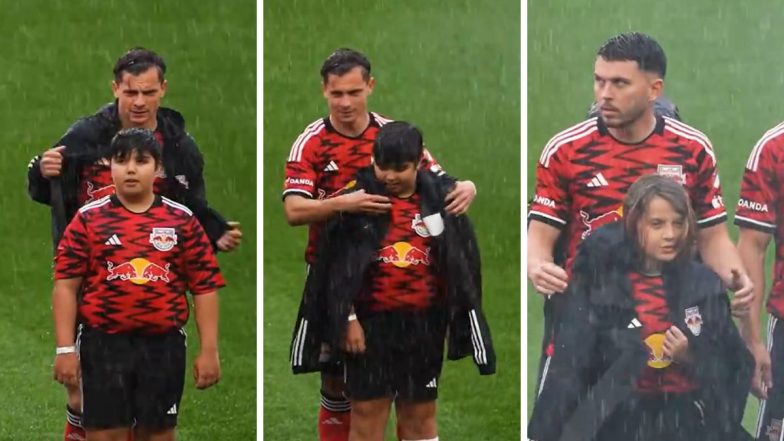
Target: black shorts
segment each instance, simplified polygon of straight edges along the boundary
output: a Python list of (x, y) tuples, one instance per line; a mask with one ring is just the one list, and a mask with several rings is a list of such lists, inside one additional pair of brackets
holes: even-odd
[(784, 323), (780, 323), (780, 319), (772, 315), (768, 316), (767, 345), (771, 358), (771, 370), (773, 387), (767, 391), (768, 399), (760, 402), (755, 435), (755, 439), (765, 441), (774, 440), (778, 441), (784, 438), (784, 431), (781, 424), (784, 420), (784, 361)]
[(438, 383), (443, 362), (443, 355), (446, 330), (446, 316), (443, 310), (434, 308), (429, 311), (413, 313), (395, 312), (376, 313), (359, 319), (364, 331), (366, 344), (366, 353), (353, 356), (347, 356), (345, 366), (346, 394), (350, 400), (371, 400), (385, 397), (417, 402), (436, 400), (438, 395)]
[(619, 406), (601, 427), (595, 441), (614, 441), (618, 440), (631, 441), (708, 441), (703, 413), (705, 405), (691, 394), (667, 394), (659, 396), (647, 397), (638, 395)]
[(99, 330), (83, 327), (79, 337), (79, 351), (82, 374), (83, 425), (88, 428), (108, 428), (129, 427), (133, 425), (159, 429), (176, 427), (184, 384), (186, 357), (186, 338), (183, 330), (176, 330), (165, 334), (149, 335), (123, 333), (119, 334), (108, 334)]

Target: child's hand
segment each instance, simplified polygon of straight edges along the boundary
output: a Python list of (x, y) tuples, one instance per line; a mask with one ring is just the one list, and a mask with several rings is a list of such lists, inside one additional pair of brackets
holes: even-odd
[(692, 363), (692, 357), (688, 347), (688, 339), (677, 326), (672, 326), (665, 332), (665, 339), (663, 343), (663, 349), (664, 355), (679, 363)]
[(348, 320), (346, 334), (344, 345), (344, 350), (351, 354), (360, 354), (365, 352), (366, 348), (365, 343), (364, 332), (358, 319)]
[(205, 389), (217, 383), (221, 377), (219, 356), (217, 351), (201, 351), (194, 362), (193, 373), (197, 389)]

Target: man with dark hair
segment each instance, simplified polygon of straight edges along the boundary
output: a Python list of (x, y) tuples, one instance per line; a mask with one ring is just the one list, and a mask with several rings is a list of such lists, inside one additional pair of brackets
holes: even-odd
[[(78, 119), (53, 147), (31, 160), (28, 169), (28, 193), (33, 200), (51, 206), (53, 243), (55, 248), (65, 228), (80, 207), (115, 191), (105, 151), (114, 135), (122, 128), (145, 128), (153, 130), (156, 138), (162, 147), (162, 166), (155, 180), (155, 191), (188, 207), (200, 222), (214, 246), (223, 251), (231, 251), (239, 245), (242, 234), (237, 223), (228, 222), (207, 203), (203, 174), (204, 162), (198, 147), (186, 130), (183, 116), (175, 110), (159, 106), (167, 88), (165, 77), (166, 66), (161, 57), (148, 49), (134, 48), (119, 58), (113, 69), (112, 89), (115, 101), (102, 107), (95, 114)], [(79, 387), (68, 387), (68, 403), (65, 439), (72, 441), (84, 438), (80, 418), (81, 399)]]
[[(528, 242), (528, 276), (537, 292), (548, 297), (545, 303), (545, 329), (539, 388), (545, 383), (550, 358), (555, 350), (552, 343), (558, 320), (568, 298), (562, 295), (567, 286), (578, 245), (598, 227), (622, 219), (621, 202), (630, 185), (641, 175), (653, 173), (669, 176), (684, 185), (689, 194), (698, 222), (698, 251), (703, 260), (736, 294), (733, 304), (736, 313), (747, 312), (753, 286), (726, 229), (726, 211), (722, 200), (715, 156), (710, 141), (703, 133), (673, 118), (655, 115), (653, 105), (663, 92), (666, 58), (662, 49), (652, 37), (638, 33), (628, 33), (611, 38), (599, 49), (594, 66), (594, 95), (599, 108), (599, 115), (558, 133), (546, 145), (537, 163), (535, 195), (529, 211)], [(554, 260), (554, 248), (562, 233), (566, 235), (566, 251), (561, 261)]]
[[(156, 173), (162, 166), (161, 148), (150, 129), (133, 128), (120, 130), (114, 137), (107, 152), (116, 193), (99, 199), (80, 208), (67, 227), (57, 249), (55, 261), (55, 280), (52, 302), (57, 347), (54, 366), (55, 380), (73, 387), (81, 387), (83, 394), (83, 424), (91, 441), (125, 441), (133, 426), (136, 441), (174, 441), (185, 377), (186, 356), (184, 327), (189, 317), (188, 291), (192, 294), (199, 339), (199, 353), (193, 366), (197, 388), (203, 389), (216, 383), (221, 375), (218, 348), (218, 289), (225, 285), (209, 240), (191, 211), (184, 206), (153, 192)], [(80, 322), (78, 336), (74, 334), (78, 316)]]
[[(283, 198), (285, 216), (291, 226), (309, 224), (309, 236), (305, 259), (308, 265), (313, 264), (315, 247), (324, 222), (340, 212), (381, 214), (388, 212), (391, 206), (388, 197), (361, 191), (338, 194), (355, 176), (359, 170), (370, 165), (373, 143), (379, 128), (392, 121), (367, 109), (368, 98), (376, 83), (371, 74), (371, 65), (365, 56), (353, 49), (337, 49), (326, 59), (320, 71), (322, 93), (328, 104), (329, 115), (308, 125), (293, 143), (286, 165)], [(330, 363), (322, 366), (321, 407), (319, 414), (319, 440), (324, 441), (344, 441), (348, 440), (350, 404), (343, 396), (343, 367)], [(459, 215), (467, 210), (476, 193), (475, 185), (469, 181), (459, 181), (447, 196), (447, 212)], [(442, 169), (426, 149), (420, 161), (420, 168), (443, 174)], [(295, 374), (303, 370), (292, 353), (292, 364)], [(329, 347), (324, 346), (324, 357), (328, 358)]]

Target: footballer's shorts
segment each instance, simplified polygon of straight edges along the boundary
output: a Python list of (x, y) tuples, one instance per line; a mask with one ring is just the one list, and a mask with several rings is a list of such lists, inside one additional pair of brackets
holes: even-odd
[(359, 320), (364, 332), (366, 345), (366, 353), (346, 356), (345, 366), (346, 396), (351, 400), (367, 400), (386, 398), (416, 402), (436, 400), (438, 395), (438, 384), (443, 362), (443, 356), (446, 328), (446, 315), (443, 308), (432, 308), (421, 312), (383, 312), (365, 316), (360, 315)]
[(707, 437), (703, 410), (705, 405), (692, 394), (665, 394), (653, 396), (636, 395), (631, 399), (621, 404), (608, 418), (599, 430), (595, 441), (615, 441), (619, 440), (630, 441), (708, 441)]
[(767, 391), (769, 399), (760, 401), (755, 437), (757, 440), (770, 441), (780, 441), (784, 439), (784, 430), (782, 430), (782, 420), (784, 420), (784, 323), (780, 323), (781, 319), (769, 314), (767, 338), (767, 347), (771, 357), (773, 387)]
[(103, 429), (135, 426), (156, 429), (168, 429), (176, 426), (184, 384), (186, 359), (186, 337), (184, 331), (179, 329), (167, 333), (150, 335), (125, 333), (110, 334), (84, 326), (79, 337), (79, 351), (82, 373), (83, 415), (82, 419), (84, 427)]

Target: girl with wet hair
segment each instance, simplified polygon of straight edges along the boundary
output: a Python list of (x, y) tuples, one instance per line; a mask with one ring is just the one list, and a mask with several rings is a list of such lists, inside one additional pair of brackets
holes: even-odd
[(573, 281), (567, 293), (570, 299), (556, 337), (556, 349), (529, 424), (529, 439), (539, 441), (745, 440), (752, 438), (740, 426), (749, 385), (753, 362), (732, 321), (725, 288), (718, 276), (694, 258), (697, 232), (695, 217), (687, 194), (680, 182), (670, 177), (647, 174), (631, 185), (623, 203), (623, 220), (600, 228), (581, 244), (574, 266)]

